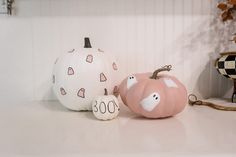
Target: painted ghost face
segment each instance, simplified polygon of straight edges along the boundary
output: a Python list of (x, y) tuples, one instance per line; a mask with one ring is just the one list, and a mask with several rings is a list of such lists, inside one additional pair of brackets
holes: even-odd
[(144, 110), (151, 112), (159, 103), (161, 98), (160, 99), (160, 95), (156, 92), (155, 92), (153, 93), (152, 93), (141, 101), (140, 104)]
[(135, 76), (129, 76), (127, 79), (127, 89), (128, 89), (138, 82)]

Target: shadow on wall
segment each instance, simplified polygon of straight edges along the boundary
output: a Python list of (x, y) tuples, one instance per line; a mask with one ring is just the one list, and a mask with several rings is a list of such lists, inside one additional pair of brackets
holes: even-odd
[(232, 92), (233, 88), (233, 81), (226, 78), (219, 74), (214, 66), (215, 60), (219, 57), (221, 52), (232, 51), (236, 51), (236, 45), (229, 41), (232, 36), (232, 34), (236, 32), (235, 26), (233, 22), (223, 23), (220, 18), (219, 11), (216, 7), (213, 7), (211, 16), (206, 16), (205, 20), (203, 15), (198, 20), (197, 18), (192, 20), (192, 24), (187, 28), (185, 28), (185, 32), (176, 41), (165, 47), (171, 47), (174, 43), (176, 46), (171, 51), (171, 48), (167, 50), (171, 56), (172, 59), (167, 59), (168, 63), (170, 63), (176, 68), (175, 74), (187, 87), (189, 94), (193, 93), (200, 97), (198, 98), (221, 97), (231, 97)]
[(39, 87), (41, 88), (35, 89), (38, 91), (35, 93), (42, 93), (42, 95), (35, 95), (34, 99), (37, 100), (46, 100), (44, 101), (49, 100), (56, 100), (56, 96), (53, 91), (51, 80), (50, 81), (46, 80), (44, 82), (43, 81)]
[[(223, 97), (230, 98), (232, 93), (233, 87), (233, 81), (230, 80), (220, 75), (216, 70), (214, 66), (215, 59), (211, 60), (209, 60), (209, 61), (205, 66), (205, 67), (198, 77), (197, 82), (193, 90), (193, 93), (201, 97), (201, 98), (218, 97)], [(206, 84), (210, 83), (209, 84), (209, 85)]]
[(236, 51), (236, 45), (229, 41), (235, 31), (235, 27), (232, 22), (226, 23), (222, 22), (219, 17), (217, 8), (214, 10), (213, 8), (213, 15), (210, 20), (209, 27), (206, 26), (206, 23), (202, 23), (199, 27), (199, 33), (194, 35), (195, 34), (190, 34), (192, 40), (191, 41), (189, 46), (194, 49), (202, 45), (207, 45), (210, 49), (210, 53), (204, 52), (209, 55), (206, 56), (208, 60), (206, 65), (203, 65), (204, 67), (199, 76), (193, 90), (193, 93), (203, 98), (216, 97), (231, 97), (233, 90), (233, 81), (226, 78), (219, 74), (215, 68), (215, 60), (221, 55), (218, 53), (229, 51)]

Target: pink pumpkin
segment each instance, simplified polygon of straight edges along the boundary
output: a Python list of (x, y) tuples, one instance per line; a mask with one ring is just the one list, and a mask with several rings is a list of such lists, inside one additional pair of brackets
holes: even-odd
[(169, 117), (175, 115), (179, 113), (183, 110), (187, 103), (187, 92), (185, 87), (179, 80), (172, 76), (161, 74), (157, 74), (161, 71), (170, 70), (171, 67), (164, 67), (155, 71), (152, 75), (146, 73), (143, 76), (139, 74), (137, 79), (130, 88), (128, 81), (129, 81), (129, 77), (126, 81), (126, 92), (124, 89), (124, 82), (122, 82), (120, 89), (125, 91), (120, 91), (121, 96), (122, 100), (125, 99), (124, 103), (134, 112), (148, 118), (162, 118)]

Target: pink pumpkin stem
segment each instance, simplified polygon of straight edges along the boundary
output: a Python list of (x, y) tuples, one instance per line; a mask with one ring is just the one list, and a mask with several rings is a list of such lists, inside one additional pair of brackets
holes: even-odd
[(173, 68), (172, 67), (171, 65), (167, 65), (154, 71), (151, 77), (149, 78), (154, 79), (158, 79), (158, 74), (163, 71), (169, 71)]

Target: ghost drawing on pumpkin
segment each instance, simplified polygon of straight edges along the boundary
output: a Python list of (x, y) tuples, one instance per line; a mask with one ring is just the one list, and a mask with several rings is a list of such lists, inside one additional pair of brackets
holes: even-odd
[(54, 65), (52, 81), (53, 83), (53, 90), (56, 96), (62, 105), (71, 110), (80, 111), (92, 111), (92, 102), (95, 97), (104, 93), (104, 88), (107, 88), (109, 94), (112, 94), (114, 89), (118, 86), (119, 80), (119, 71), (115, 60), (110, 53), (102, 52), (96, 48), (92, 48), (90, 43), (89, 38), (84, 38), (84, 47), (79, 49), (73, 49), (64, 53), (64, 54), (55, 61)]
[(127, 80), (127, 89), (128, 89), (133, 86), (133, 85), (137, 83), (137, 80), (135, 76), (129, 76)]
[(124, 104), (128, 106), (130, 110), (145, 117), (150, 118), (162, 118), (169, 117), (175, 115), (179, 113), (183, 110), (187, 103), (187, 92), (185, 86), (177, 79), (173, 76), (165, 74), (160, 74), (158, 73), (165, 70), (162, 69), (166, 69), (171, 70), (166, 67), (161, 69), (159, 69), (152, 73), (135, 74), (126, 78), (119, 87), (120, 89), (120, 95)]
[(160, 100), (160, 95), (156, 92), (149, 95), (149, 96), (143, 99), (142, 100), (140, 103), (140, 104), (145, 110), (150, 112), (151, 111), (159, 104)]

